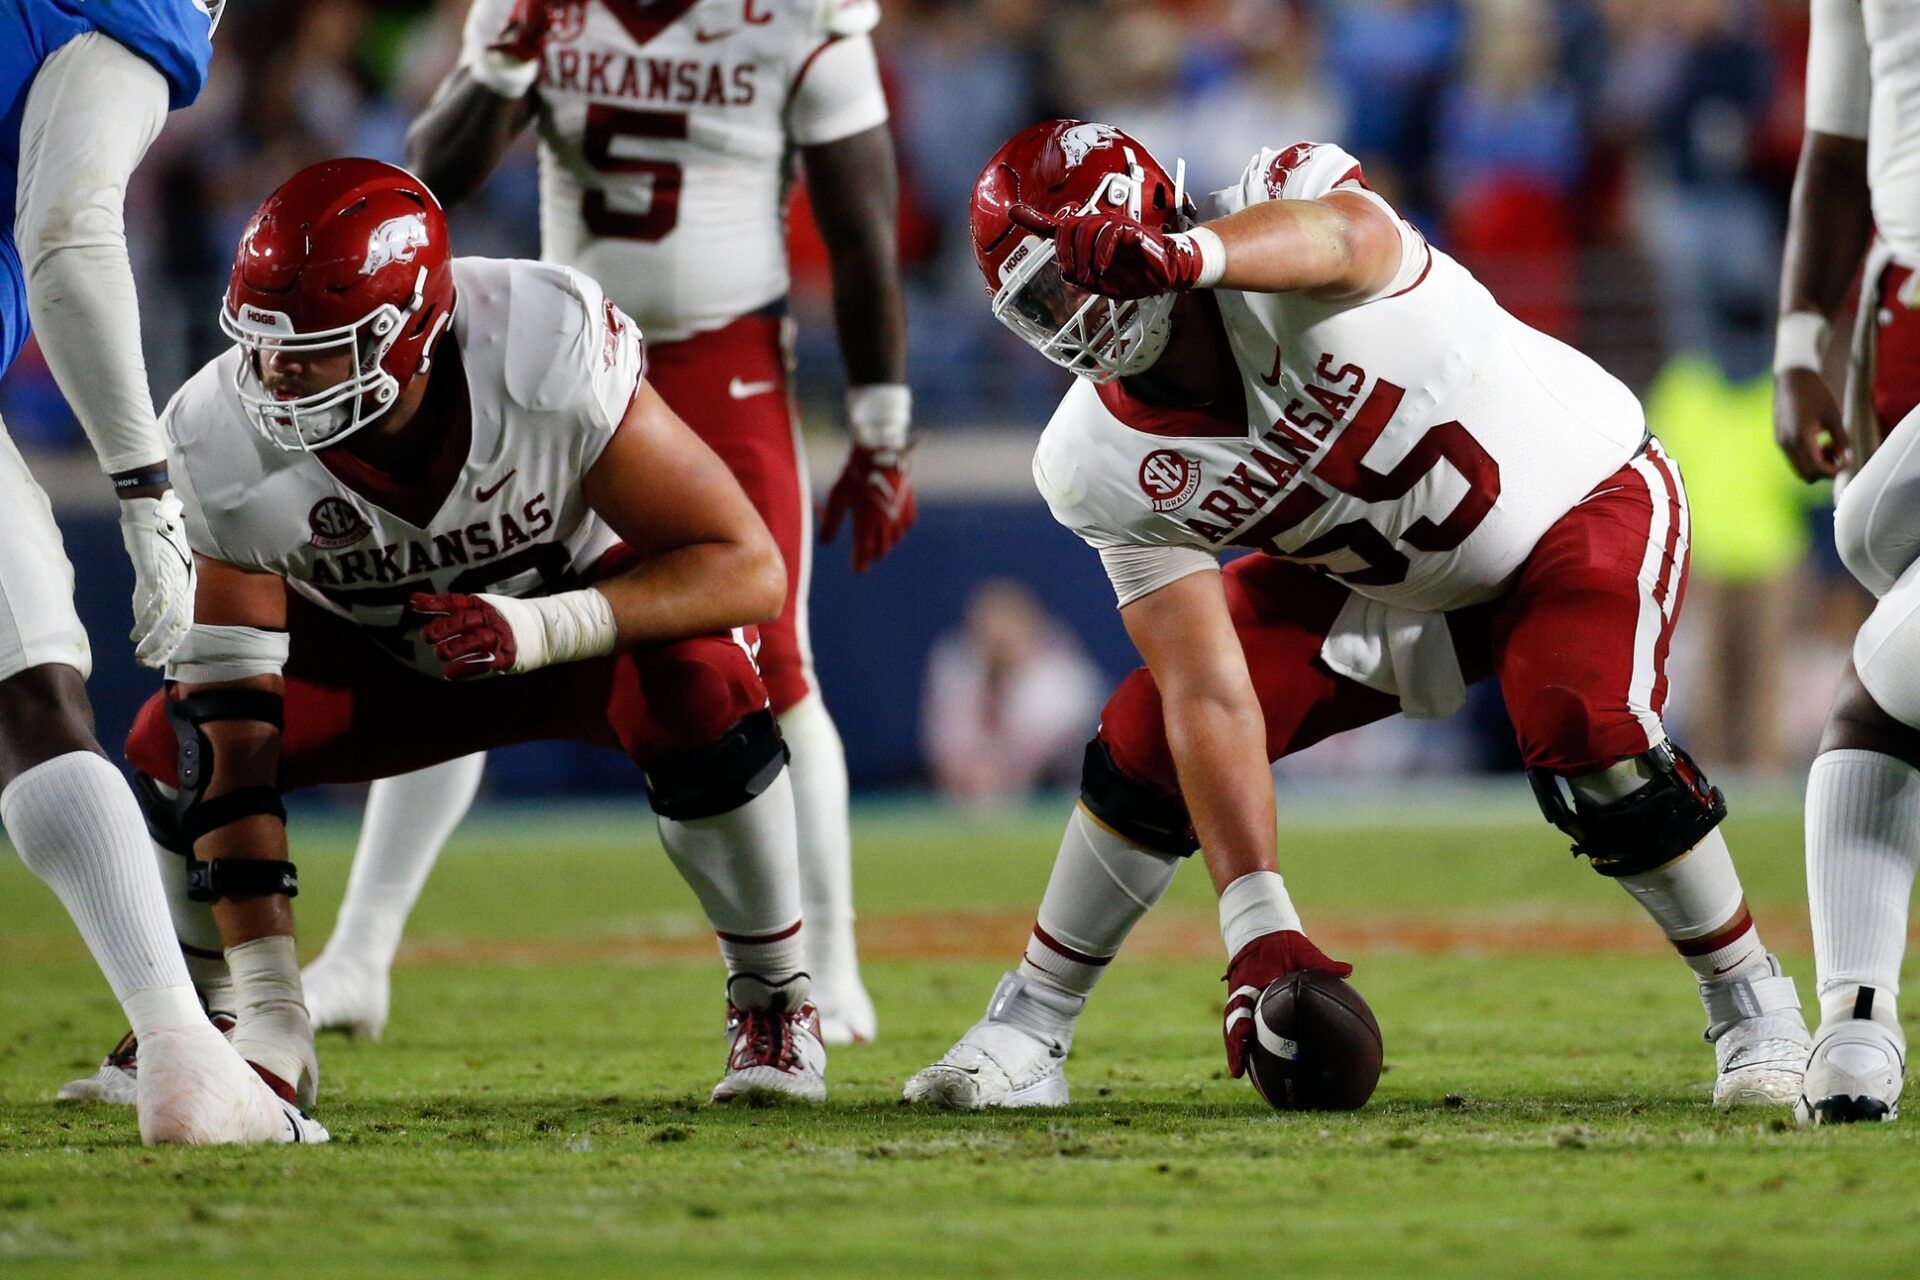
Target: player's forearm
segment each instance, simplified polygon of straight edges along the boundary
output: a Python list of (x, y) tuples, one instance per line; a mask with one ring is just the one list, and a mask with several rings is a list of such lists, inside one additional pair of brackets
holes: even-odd
[(694, 544), (652, 556), (627, 571), (589, 588), (605, 597), (611, 609), (617, 650), (767, 623), (780, 613), (786, 593), (786, 572), (775, 545), (768, 539)]
[(1163, 712), (1170, 746), (1183, 795), (1217, 892), (1250, 872), (1276, 870), (1275, 809), (1270, 771), (1266, 762), (1264, 724), (1258, 704), (1250, 697), (1168, 693), (1163, 690)]
[(123, 204), (129, 180), (164, 121), (168, 102), (166, 84), (152, 67), (112, 40), (97, 36), (75, 39), (43, 67), (24, 111), (15, 236), (25, 271), (29, 312), (50, 369), (86, 433), (105, 471), (116, 474), (150, 468), (164, 461), (165, 451), (155, 417), (141, 345), (136, 291), (125, 239)]
[(897, 250), (897, 173), (890, 135), (884, 125), (834, 143), (805, 148), (803, 153), (813, 213), (829, 255), (836, 330), (848, 381), (851, 386), (904, 383), (906, 374), (906, 314)]
[(1336, 208), (1320, 201), (1276, 200), (1261, 203), (1202, 225), (1219, 237), (1225, 253), (1224, 272), (1213, 288), (1256, 292), (1319, 291), (1349, 287), (1364, 255), (1353, 221)]
[(531, 116), (531, 96), (507, 97), (481, 83), (463, 66), (452, 73), (409, 129), (406, 141), (407, 165), (449, 208), (478, 190)]
[(1810, 312), (1830, 319), (1841, 307), (1868, 244), (1872, 227), (1865, 140), (1809, 131), (1805, 136), (1790, 204), (1780, 292), (1780, 313)]

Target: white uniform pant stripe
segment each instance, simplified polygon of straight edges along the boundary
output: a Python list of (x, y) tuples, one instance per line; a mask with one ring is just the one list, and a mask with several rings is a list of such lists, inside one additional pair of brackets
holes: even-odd
[(1652, 707), (1658, 672), (1657, 656), (1660, 640), (1669, 622), (1675, 591), (1667, 589), (1664, 601), (1655, 598), (1665, 579), (1677, 587), (1677, 578), (1669, 579), (1665, 559), (1673, 517), (1673, 493), (1659, 467), (1644, 455), (1630, 465), (1647, 486), (1651, 507), (1647, 543), (1638, 576), (1640, 597), (1627, 706), (1646, 732), (1650, 743), (1665, 741), (1665, 731)]

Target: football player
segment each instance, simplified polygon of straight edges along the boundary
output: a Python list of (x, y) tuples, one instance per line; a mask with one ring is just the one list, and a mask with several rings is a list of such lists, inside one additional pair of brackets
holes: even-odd
[[(1821, 1021), (1807, 1070), (1800, 1118), (1816, 1123), (1894, 1119), (1902, 1086), (1905, 1046), (1896, 1006), (1912, 888), (1920, 856), (1920, 569), (1920, 431), (1912, 412), (1920, 402), (1920, 311), (1920, 113), (1907, 95), (1920, 85), (1910, 43), (1920, 36), (1920, 15), (1909, 6), (1877, 6), (1869, 23), (1860, 0), (1813, 0), (1803, 144), (1785, 244), (1775, 368), (1776, 436), (1794, 467), (1806, 480), (1841, 477), (1835, 509), (1836, 548), (1849, 570), (1879, 601), (1856, 638), (1807, 786), (1806, 855)], [(1866, 261), (1845, 413), (1821, 375), (1832, 322), (1862, 265)]]
[[(157, 667), (181, 641), (193, 617), (193, 571), (147, 383), (123, 221), (125, 186), (172, 109), (192, 103), (204, 83), (219, 6), (178, 0), (133, 0), (110, 6), (27, 0), (0, 9), (0, 100), (10, 104), (0, 131), (0, 191), (13, 220), (0, 224), (0, 374), (13, 362), (31, 327), (118, 497), (123, 540), (133, 564), (136, 659)], [(213, 1027), (195, 992), (174, 937), (139, 810), (123, 777), (100, 752), (84, 682), (91, 669), (90, 645), (72, 604), (73, 576), (47, 499), (0, 428), (0, 504), (10, 519), (0, 566), (0, 820), (26, 864), (50, 886), (70, 913), (136, 1031), (150, 1044), (149, 1071), (136, 1086), (140, 1133), (147, 1143), (325, 1141), (325, 1131), (278, 1101)]]
[(287, 1099), (311, 1105), (319, 1075), (295, 951), (283, 792), (319, 783), (378, 779), (440, 763), (463, 752), (549, 738), (618, 748), (644, 770), (665, 847), (712, 922), (727, 969), (729, 1058), (715, 1101), (763, 1090), (815, 1101), (825, 1097), (825, 1059), (804, 966), (793, 812), (783, 743), (752, 655), (752, 625), (777, 615), (786, 582), (777, 547), (735, 479), (651, 388), (640, 331), (587, 277), (561, 265), (450, 257), (443, 211), (418, 178), (375, 160), (330, 160), (296, 174), (260, 207), (242, 235), (221, 317), (233, 345), (176, 393), (162, 418), (199, 572), (198, 617), (168, 667), (169, 685), (140, 712), (127, 747), (151, 826), (183, 869), (177, 915), (186, 945), (225, 956), (237, 1022), (231, 1041)]
[[(796, 153), (832, 263), (835, 313), (847, 376), (852, 449), (826, 506), (824, 537), (850, 521), (855, 569), (864, 570), (887, 553), (916, 517), (908, 470), (910, 395), (905, 383), (905, 318), (895, 251), (896, 180), (885, 101), (868, 33), (879, 18), (873, 0), (474, 0), (459, 64), (409, 135), (409, 165), (450, 203), (477, 189), (516, 134), (536, 121), (540, 138), (542, 258), (591, 275), (649, 336), (651, 383), (731, 468), (774, 533), (788, 568), (787, 601), (763, 634), (760, 661), (792, 759), (810, 969), (829, 1044), (873, 1039), (877, 1020), (856, 964), (844, 751), (813, 674), (806, 613), (812, 533), (806, 468), (789, 388), (784, 211)], [(308, 995), (318, 1024), (376, 1036), (388, 1016), (389, 970), (405, 919), (442, 844), (473, 798), (483, 762), (476, 757), (375, 786), (344, 905), (325, 953), (308, 970)]]
[[(1058, 120), (1024, 129), (990, 160), (974, 192), (971, 232), (999, 319), (1078, 377), (1040, 439), (1033, 473), (1054, 514), (1098, 550), (1145, 664), (1112, 695), (1086, 756), (1081, 791), (1020, 966), (1001, 981), (982, 1020), (906, 1086), (906, 1097), (957, 1107), (1057, 1105), (1068, 1099), (1063, 1063), (1087, 997), (1133, 925), (1160, 896), (1182, 858), (1204, 849), (1229, 960), (1224, 1030), (1230, 1071), (1242, 1074), (1258, 994), (1292, 970), (1349, 973), (1311, 943), (1277, 870), (1270, 762), (1332, 734), (1394, 714), (1446, 715), (1478, 679), (1498, 677), (1542, 812), (1649, 912), (1695, 976), (1718, 1066), (1713, 1096), (1720, 1104), (1792, 1102), (1808, 1042), (1794, 987), (1763, 946), (1721, 833), (1724, 799), (1664, 732), (1665, 658), (1688, 567), (1687, 508), (1677, 469), (1648, 435), (1634, 395), (1582, 354), (1516, 321), (1456, 262), (1430, 246), (1367, 186), (1359, 164), (1336, 145), (1303, 143), (1258, 154), (1234, 183), (1194, 204), (1139, 142), (1107, 125)], [(1226, 547), (1254, 551), (1220, 569)]]

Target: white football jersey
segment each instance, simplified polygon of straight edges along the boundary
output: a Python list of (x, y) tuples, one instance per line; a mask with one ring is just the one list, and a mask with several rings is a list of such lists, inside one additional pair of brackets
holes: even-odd
[(282, 576), (296, 594), (364, 627), (401, 660), (436, 677), (442, 669), (430, 650), (399, 629), (407, 599), (415, 591), (535, 596), (580, 585), (579, 574), (619, 541), (587, 504), (582, 481), (619, 425), (645, 371), (641, 334), (591, 280), (567, 268), (525, 261), (460, 258), (452, 262), (457, 299), (437, 360), (447, 360), (446, 343), (456, 344), (470, 408), (471, 443), (464, 463), (440, 507), (420, 525), (344, 485), (322, 461), (324, 454), (280, 449), (255, 430), (233, 386), (240, 350), (234, 347), (199, 370), (175, 395), (163, 414), (172, 482), (185, 503), (188, 538), (197, 552), (248, 569)]
[[(1153, 409), (1130, 397), (1122, 385), (1076, 381), (1048, 425), (1034, 459), (1034, 477), (1056, 516), (1096, 548), (1193, 547), (1196, 568), (1230, 545), (1315, 564), (1367, 596), (1406, 610), (1444, 611), (1497, 597), (1549, 526), (1633, 456), (1645, 437), (1644, 416), (1634, 395), (1588, 357), (1510, 317), (1468, 272), (1401, 222), (1404, 260), (1397, 277), (1369, 300), (1325, 302), (1300, 294), (1214, 292), (1241, 377), (1244, 404), (1218, 417)], [(1237, 185), (1207, 196), (1199, 215), (1211, 220), (1268, 199), (1314, 199), (1337, 189), (1365, 191), (1359, 164), (1336, 145), (1304, 143), (1255, 156)], [(1128, 583), (1113, 573), (1124, 605)]]
[[(542, 258), (577, 268), (601, 282), (657, 343), (714, 329), (785, 297), (789, 285), (784, 218), (793, 147), (837, 141), (884, 123), (888, 114), (868, 33), (879, 20), (876, 0), (575, 0), (558, 14), (533, 91), (540, 137)], [(476, 62), (504, 25), (513, 0), (475, 0), (466, 27), (463, 62)]]
[(1920, 266), (1920, 5), (1911, 0), (1813, 0), (1806, 93), (1806, 125), (1810, 130), (1867, 140), (1869, 185), (1876, 229), (1898, 260), (1909, 266)]

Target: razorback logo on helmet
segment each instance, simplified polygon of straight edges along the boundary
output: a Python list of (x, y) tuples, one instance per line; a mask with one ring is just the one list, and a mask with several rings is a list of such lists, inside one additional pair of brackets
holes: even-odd
[(1143, 459), (1138, 476), (1140, 487), (1148, 497), (1154, 510), (1162, 512), (1176, 508), (1188, 501), (1198, 489), (1201, 479), (1201, 468), (1198, 462), (1174, 450), (1162, 449), (1149, 454)]
[(429, 244), (425, 214), (411, 213), (388, 219), (377, 226), (369, 237), (367, 257), (360, 269), (360, 274), (369, 276), (392, 264), (412, 262), (418, 250)]
[(325, 550), (342, 548), (366, 536), (370, 531), (371, 526), (361, 513), (349, 502), (339, 496), (329, 496), (316, 503), (309, 513), (310, 541), (313, 546)]
[(1090, 152), (1112, 145), (1119, 135), (1118, 131), (1111, 126), (1095, 123), (1082, 123), (1069, 128), (1060, 135), (1059, 143), (1069, 169), (1077, 167)]

